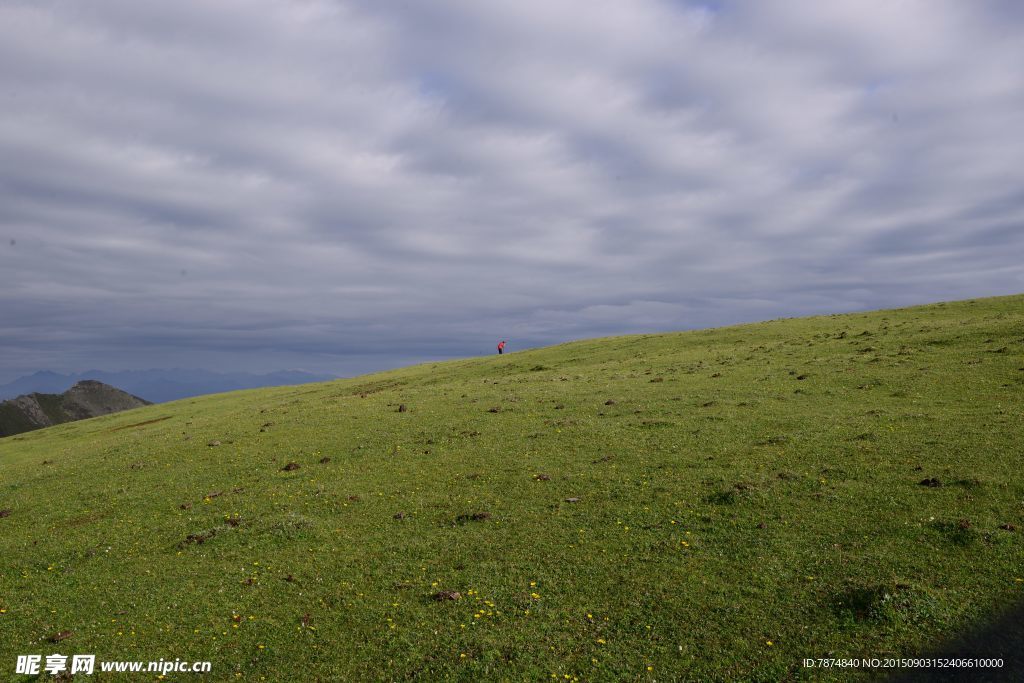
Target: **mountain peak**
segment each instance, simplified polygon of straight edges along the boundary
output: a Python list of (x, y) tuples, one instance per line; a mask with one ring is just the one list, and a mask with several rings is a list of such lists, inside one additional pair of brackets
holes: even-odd
[(272, 386), (290, 385), (332, 380), (333, 376), (293, 370), (278, 371), (262, 374), (221, 372), (195, 369), (175, 368), (121, 371), (108, 371), (92, 370), (64, 375), (45, 370), (23, 377), (0, 387), (0, 400), (33, 393), (57, 394), (65, 391), (77, 381), (85, 380), (98, 381), (121, 388), (133, 395), (158, 403), (207, 394)]
[(67, 422), (90, 418), (148, 405), (148, 401), (101, 382), (93, 380), (81, 380), (62, 394), (31, 393), (0, 403), (0, 437), (7, 436)]

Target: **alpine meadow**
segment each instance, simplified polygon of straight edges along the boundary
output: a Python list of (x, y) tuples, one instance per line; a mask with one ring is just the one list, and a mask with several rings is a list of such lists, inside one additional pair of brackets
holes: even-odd
[[(210, 680), (292, 681), (375, 680), (849, 680), (884, 675), (885, 670), (804, 667), (806, 658), (914, 657), (946, 647), (1024, 601), (1024, 295), (871, 312), (792, 319), (689, 332), (595, 339), (489, 357), (428, 364), (332, 382), (208, 395), (65, 424), (0, 440), (0, 661), (6, 678), (17, 655), (42, 652), (95, 653), (98, 659), (211, 660)], [(76, 680), (126, 680), (99, 672)], [(1002, 651), (1008, 668), (1021, 653)]]

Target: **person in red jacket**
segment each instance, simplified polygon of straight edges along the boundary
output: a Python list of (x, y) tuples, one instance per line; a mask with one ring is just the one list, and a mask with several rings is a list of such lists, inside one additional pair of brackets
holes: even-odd
[(503, 340), (498, 343), (497, 347), (498, 355), (503, 354), (503, 351), (506, 344), (506, 340)]

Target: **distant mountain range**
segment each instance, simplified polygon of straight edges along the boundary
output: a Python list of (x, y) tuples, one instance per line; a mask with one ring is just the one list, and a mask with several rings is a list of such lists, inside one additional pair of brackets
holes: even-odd
[(153, 403), (160, 403), (194, 396), (238, 390), (274, 386), (282, 386), (327, 381), (336, 377), (293, 370), (275, 372), (267, 374), (229, 373), (183, 369), (150, 369), (152, 370), (110, 372), (95, 370), (71, 374), (63, 374), (47, 371), (36, 372), (0, 386), (0, 400), (13, 398), (31, 393), (60, 394), (81, 380), (94, 380), (118, 387), (129, 393)]
[(14, 399), (0, 402), (0, 437), (8, 436), (67, 422), (90, 418), (148, 405), (150, 402), (98, 381), (86, 380), (77, 383), (65, 392), (59, 394), (33, 393), (19, 396)]

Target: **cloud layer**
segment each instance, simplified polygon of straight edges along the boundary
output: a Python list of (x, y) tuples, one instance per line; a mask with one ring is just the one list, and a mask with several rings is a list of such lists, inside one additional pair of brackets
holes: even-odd
[(11, 0), (0, 9), (0, 378), (30, 370), (214, 365), (247, 371), (292, 366), (345, 374), (422, 359), (490, 352), (496, 338), (509, 338), (514, 348), (594, 335), (689, 328), (789, 315), (858, 309), (1024, 291), (1024, 70), (1024, 15), (1016, 2), (858, 1), (689, 4), (664, 0), (519, 0), (374, 3), (308, 0), (147, 3)]

